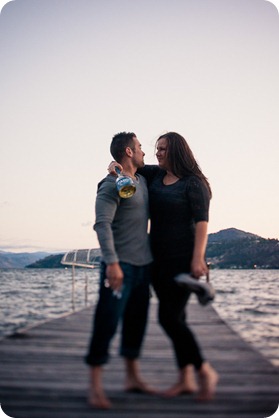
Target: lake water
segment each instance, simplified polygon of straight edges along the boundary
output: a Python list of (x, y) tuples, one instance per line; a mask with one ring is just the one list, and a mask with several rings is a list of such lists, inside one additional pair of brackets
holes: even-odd
[[(222, 318), (232, 328), (255, 347), (275, 365), (279, 366), (279, 281), (279, 270), (211, 270), (211, 282), (217, 291), (213, 306)], [(0, 338), (11, 334), (19, 329), (35, 325), (42, 321), (56, 318), (73, 310), (72, 291), (72, 269), (0, 269)], [(75, 310), (85, 307), (84, 288), (87, 276), (88, 282), (88, 304), (94, 303), (97, 298), (99, 269), (76, 269)]]

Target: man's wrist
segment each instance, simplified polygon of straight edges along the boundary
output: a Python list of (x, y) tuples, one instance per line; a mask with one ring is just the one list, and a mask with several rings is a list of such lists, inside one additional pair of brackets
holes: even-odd
[(114, 267), (119, 265), (119, 262), (118, 261), (116, 262), (107, 263), (107, 266), (112, 267)]

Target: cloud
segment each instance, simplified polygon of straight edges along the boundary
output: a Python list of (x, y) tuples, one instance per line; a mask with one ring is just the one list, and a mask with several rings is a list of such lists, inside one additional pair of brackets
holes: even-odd
[[(43, 252), (56, 253), (69, 251), (65, 248), (59, 248), (51, 246), (42, 245), (41, 243), (32, 241), (27, 239), (23, 240), (23, 239), (18, 240), (16, 239), (3, 239), (0, 235), (0, 240), (1, 244), (0, 247), (0, 252), (24, 253), (26, 252), (30, 253), (31, 252)], [(1, 414), (0, 417), (1, 418)]]
[(86, 221), (88, 222), (84, 222), (80, 225), (83, 227), (87, 227), (92, 226), (92, 221)]

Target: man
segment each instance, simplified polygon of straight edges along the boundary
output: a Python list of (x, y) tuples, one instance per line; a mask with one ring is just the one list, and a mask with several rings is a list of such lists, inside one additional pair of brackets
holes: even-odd
[(136, 185), (136, 192), (131, 198), (121, 198), (117, 191), (115, 183), (115, 176), (109, 175), (99, 183), (96, 201), (96, 219), (94, 228), (97, 233), (102, 253), (103, 261), (100, 274), (100, 285), (99, 298), (96, 308), (93, 327), (93, 334), (86, 359), (86, 363), (90, 366), (90, 376), (89, 403), (96, 408), (108, 409), (112, 404), (105, 394), (102, 383), (102, 377), (103, 365), (108, 362), (110, 341), (115, 334), (120, 318), (122, 318), (122, 331), (120, 353), (125, 358), (126, 373), (125, 390), (130, 391), (136, 390), (150, 393), (154, 392), (140, 378), (138, 360), (141, 346), (143, 341), (147, 320), (149, 301), (150, 267), (152, 258), (147, 230), (149, 213), (148, 204), (148, 192), (145, 179), (136, 173), (137, 169), (144, 166), (144, 153), (141, 149), (141, 145), (135, 134), (123, 132), (113, 136), (110, 149), (113, 158), (122, 165), (124, 174), (132, 178)]

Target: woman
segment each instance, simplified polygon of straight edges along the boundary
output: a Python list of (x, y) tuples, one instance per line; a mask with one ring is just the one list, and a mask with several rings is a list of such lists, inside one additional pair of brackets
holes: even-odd
[[(207, 234), (209, 203), (211, 196), (211, 190), (208, 181), (200, 169), (186, 140), (176, 132), (169, 132), (159, 137), (156, 143), (158, 166), (146, 166), (138, 172), (145, 176), (148, 183), (151, 224), (150, 238), (154, 258), (153, 285), (159, 301), (159, 322), (172, 342), (179, 371), (177, 382), (163, 394), (170, 397), (199, 390), (199, 400), (209, 400), (213, 398), (218, 380), (218, 374), (213, 368), (203, 357), (197, 342), (192, 332), (187, 325), (185, 310), (190, 294), (186, 288), (182, 288), (173, 280), (178, 273), (190, 273), (197, 279), (208, 272), (205, 257), (207, 241)], [(196, 369), (199, 380), (198, 388), (195, 377)]]

